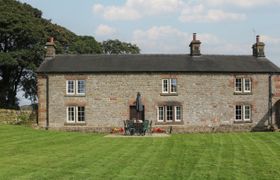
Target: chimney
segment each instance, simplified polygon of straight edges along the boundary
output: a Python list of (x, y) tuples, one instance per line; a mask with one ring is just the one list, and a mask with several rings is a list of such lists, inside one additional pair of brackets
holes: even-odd
[(47, 42), (45, 46), (46, 50), (46, 58), (54, 58), (56, 53), (55, 50), (54, 38), (52, 37), (50, 37), (48, 42)]
[(253, 56), (258, 57), (265, 57), (264, 48), (265, 44), (262, 42), (260, 42), (260, 37), (258, 34), (256, 37), (256, 43), (252, 45), (254, 46), (252, 46), (253, 52)]
[(193, 56), (199, 56), (201, 55), (200, 50), (200, 46), (201, 42), (200, 41), (196, 39), (196, 33), (193, 33), (193, 39), (190, 44), (189, 46), (190, 48), (190, 55)]

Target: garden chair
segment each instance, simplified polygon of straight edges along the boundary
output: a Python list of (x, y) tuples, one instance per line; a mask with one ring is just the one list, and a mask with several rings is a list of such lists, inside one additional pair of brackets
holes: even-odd
[(144, 120), (143, 124), (143, 128), (142, 135), (146, 135), (144, 134), (148, 131), (149, 125), (149, 120)]
[(149, 124), (149, 126), (147, 131), (150, 135), (152, 132), (152, 119)]
[(130, 135), (134, 135), (134, 134), (136, 130), (134, 126), (134, 122), (131, 120), (127, 120), (126, 122), (128, 131), (127, 131)]
[(129, 120), (125, 120), (123, 121), (124, 123), (124, 134), (127, 135), (129, 134), (129, 130), (127, 122)]

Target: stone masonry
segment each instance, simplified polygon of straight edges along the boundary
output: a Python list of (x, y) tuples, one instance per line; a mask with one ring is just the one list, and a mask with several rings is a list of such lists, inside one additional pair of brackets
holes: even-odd
[[(47, 88), (47, 76), (39, 75), (38, 80), (39, 116), (39, 125), (46, 128), (47, 111), (48, 113), (49, 125), (49, 129), (90, 131), (108, 131), (114, 127), (123, 127), (123, 120), (129, 119), (129, 106), (134, 104), (137, 92), (141, 93), (143, 103), (145, 107), (145, 119), (152, 120), (154, 126), (165, 128), (172, 126), (174, 132), (199, 132), (222, 131), (242, 131), (265, 130), (268, 124), (269, 84), (269, 74), (264, 74), (236, 73), (165, 73), (93, 73), (89, 74), (48, 74), (49, 81), (48, 90)], [(157, 122), (157, 106), (167, 102), (175, 102), (182, 105), (182, 122), (177, 124), (166, 124)], [(70, 105), (81, 105), (85, 106), (85, 124), (80, 125), (66, 124), (66, 107)], [(72, 96), (66, 95), (66, 80), (77, 80), (82, 79), (86, 80), (86, 91), (85, 96)], [(235, 104), (247, 104), (251, 105), (252, 112), (251, 117), (252, 121), (247, 123), (235, 123)], [(249, 94), (234, 94), (234, 88), (235, 77), (249, 77), (252, 81), (252, 92)], [(161, 95), (162, 81), (164, 78), (177, 78), (177, 94), (172, 96)], [(279, 77), (275, 77), (273, 85), (278, 87), (280, 81)], [(47, 89), (49, 94), (48, 111), (47, 110)]]

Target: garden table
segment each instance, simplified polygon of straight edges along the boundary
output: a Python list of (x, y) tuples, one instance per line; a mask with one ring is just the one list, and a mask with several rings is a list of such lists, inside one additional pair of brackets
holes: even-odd
[(143, 121), (142, 120), (138, 120), (138, 122), (136, 121), (135, 120), (134, 125), (136, 132), (136, 133), (141, 134), (143, 133)]

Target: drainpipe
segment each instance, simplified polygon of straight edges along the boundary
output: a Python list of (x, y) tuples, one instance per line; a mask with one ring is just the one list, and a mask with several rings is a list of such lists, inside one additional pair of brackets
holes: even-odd
[(49, 128), (49, 78), (47, 74), (45, 74), (46, 78), (46, 125), (45, 129), (48, 130)]
[(269, 75), (269, 97), (268, 112), (269, 113), (268, 116), (269, 114), (268, 124), (270, 127), (271, 129), (272, 127), (272, 81), (271, 79), (273, 74), (271, 72)]

